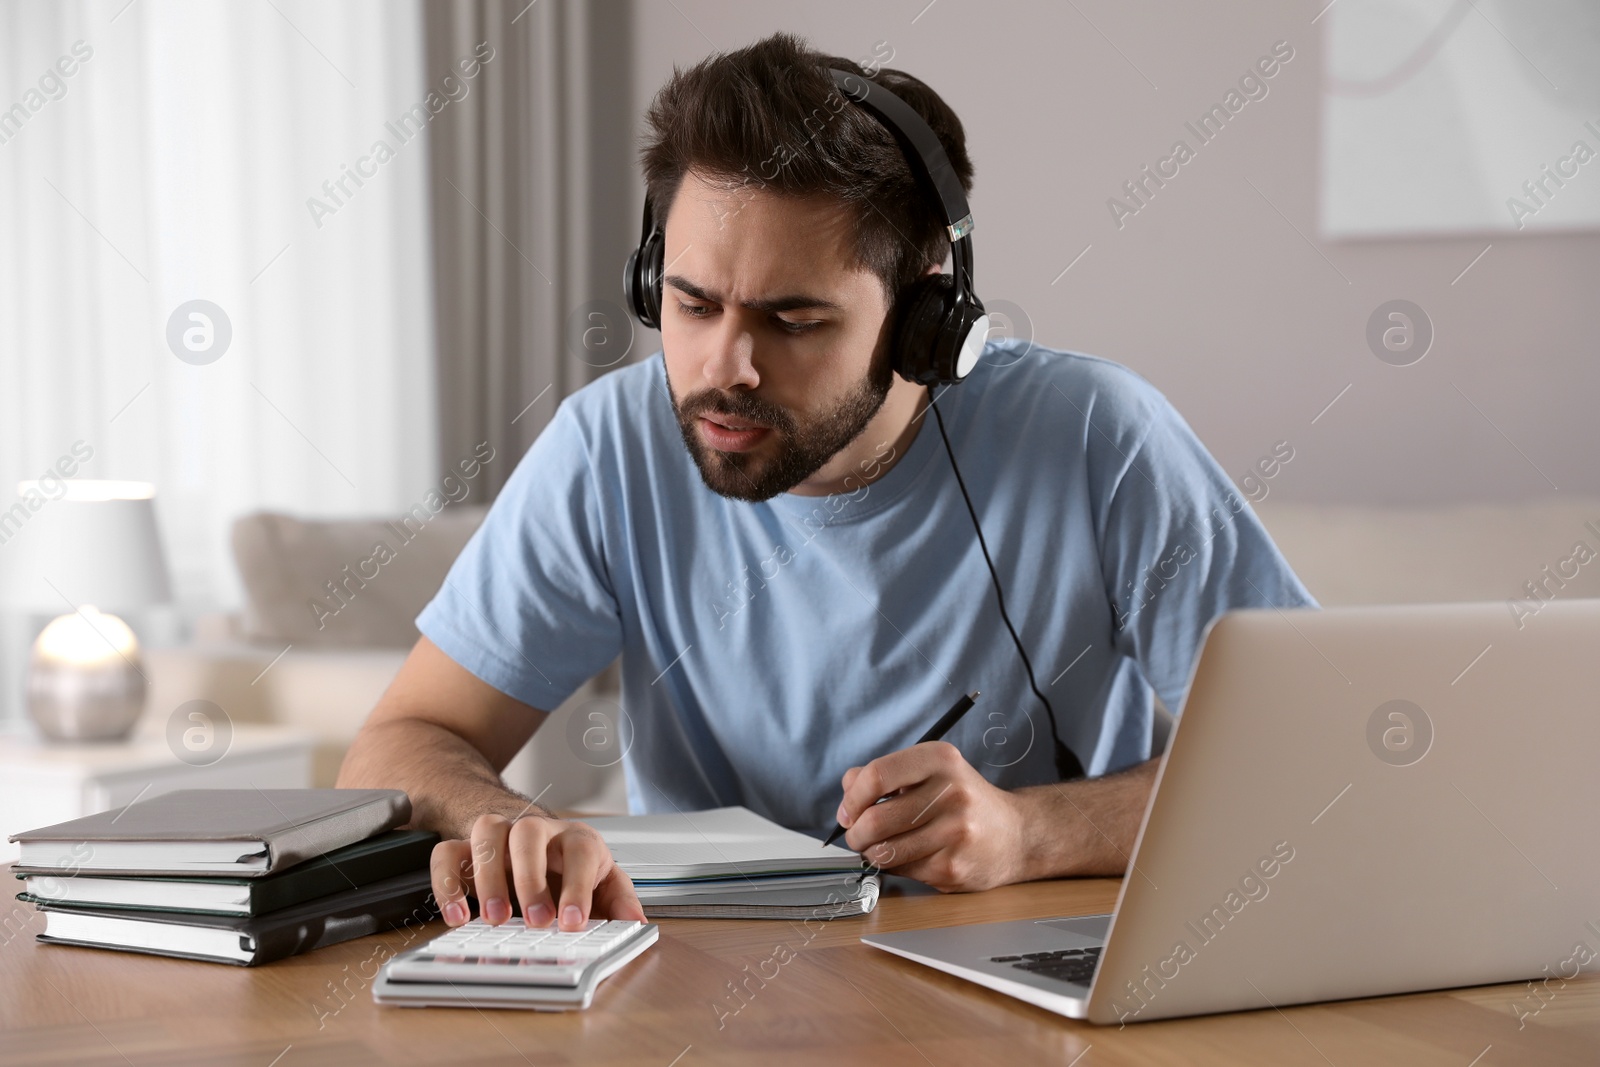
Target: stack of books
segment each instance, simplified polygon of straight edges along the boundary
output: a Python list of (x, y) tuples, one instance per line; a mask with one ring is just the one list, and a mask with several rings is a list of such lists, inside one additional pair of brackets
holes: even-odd
[(618, 866), (630, 877), (647, 917), (810, 919), (870, 914), (881, 891), (881, 876), (856, 853), (836, 845), (822, 846), (817, 839), (783, 827), (739, 805), (696, 812), (584, 819), (603, 836)]
[(13, 871), (26, 885), (18, 896), (47, 916), (39, 941), (157, 954), (240, 965), (256, 965), (388, 929), (427, 922), (438, 915), (427, 869), (436, 833), (393, 829), (411, 819), (407, 794), (393, 790), (304, 789), (180, 790), (102, 813), (10, 836), (22, 849)]

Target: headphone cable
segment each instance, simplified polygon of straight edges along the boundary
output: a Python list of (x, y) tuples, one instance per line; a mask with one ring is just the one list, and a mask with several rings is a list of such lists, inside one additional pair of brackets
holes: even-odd
[(1029, 658), (1006, 609), (1001, 585), (993, 560), (989, 553), (977, 514), (964, 483), (935, 398), (930, 394), (929, 407), (933, 410), (940, 435), (971, 519), (994, 586), (1001, 617), (1015, 645), (1024, 665), (1032, 691), (1045, 708), (1055, 747), (1055, 764), (1062, 781), (1068, 781), (1085, 777), (1085, 772), (1077, 756), (1060, 739), (1052, 706), (1038, 687)]

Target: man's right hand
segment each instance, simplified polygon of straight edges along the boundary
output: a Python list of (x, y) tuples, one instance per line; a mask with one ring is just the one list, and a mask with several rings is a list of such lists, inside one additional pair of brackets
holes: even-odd
[(479, 900), (480, 916), (491, 925), (500, 925), (512, 917), (511, 900), (518, 901), (526, 926), (544, 927), (557, 917), (559, 930), (577, 930), (592, 917), (645, 921), (643, 910), (629, 877), (616, 865), (601, 835), (585, 823), (527, 814), (513, 820), (498, 814), (483, 814), (471, 825), (470, 840), (444, 840), (435, 846), (431, 858), (432, 890), (447, 924), (454, 928), (469, 921), (468, 894)]
[(347, 751), (336, 785), (342, 788), (402, 788), (411, 800), (411, 827), (438, 831), (443, 838), (431, 855), (432, 894), (450, 927), (469, 921), (468, 894), (479, 899), (481, 917), (493, 926), (510, 919), (515, 900), (529, 925), (545, 927), (560, 913), (559, 929), (575, 930), (592, 917), (644, 921), (643, 910), (629, 878), (617, 867), (600, 833), (582, 822), (558, 820), (506, 786), (500, 775), (550, 713), (519, 701), (472, 674), (422, 636)]

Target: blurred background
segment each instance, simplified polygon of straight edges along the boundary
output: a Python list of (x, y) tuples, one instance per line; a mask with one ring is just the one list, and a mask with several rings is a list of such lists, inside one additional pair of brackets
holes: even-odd
[[(1600, 593), (1578, 544), (1600, 547), (1600, 363), (1594, 314), (1600, 235), (1600, 6), (1580, 0), (1238, 0), (1232, 3), (918, 0), (860, 3), (281, 0), (6, 2), (0, 4), (0, 501), (0, 721), (28, 766), (104, 805), (172, 772), (245, 774), (250, 741), (276, 773), (329, 783), (341, 751), (416, 637), (410, 621), (561, 398), (615, 366), (652, 356), (658, 340), (622, 315), (621, 268), (637, 236), (642, 187), (634, 160), (644, 107), (671, 71), (785, 28), (829, 53), (913, 72), (961, 116), (976, 167), (977, 283), (1000, 332), (1120, 361), (1165, 393), (1236, 482), (1322, 603), (1501, 598), (1525, 615), (1545, 597)], [(27, 696), (41, 628), (88, 603), (117, 610), (137, 637), (145, 704), (134, 734), (151, 744), (149, 760), (47, 744)], [(626, 719), (604, 675), (574, 698), (507, 775), (518, 787), (618, 811), (621, 727), (592, 745), (584, 724)], [(153, 575), (133, 589), (98, 572)], [(107, 519), (106, 500), (148, 502)]]

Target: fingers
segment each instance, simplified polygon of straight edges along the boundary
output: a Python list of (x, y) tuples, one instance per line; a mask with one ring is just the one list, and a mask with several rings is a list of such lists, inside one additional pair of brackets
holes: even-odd
[(949, 826), (929, 824), (868, 847), (863, 854), (867, 861), (880, 869), (917, 880), (943, 892), (958, 891), (977, 887), (983, 873), (973, 869), (972, 853), (959, 845), (959, 833)]
[(501, 815), (491, 813), (480, 816), (473, 825), (471, 833), (471, 850), (474, 893), (480, 903), (480, 916), (490, 925), (502, 924), (511, 917), (510, 897), (507, 885), (507, 866), (508, 838), (511, 822)]
[[(880, 869), (921, 881), (942, 892), (964, 892), (988, 888), (1013, 880), (1008, 874), (1007, 858), (1017, 845), (1007, 841), (1003, 810), (984, 803), (984, 798), (953, 782), (937, 778), (903, 796), (883, 803), (863, 817), (859, 824), (864, 840), (859, 850), (867, 862)], [(879, 818), (880, 810), (908, 802), (897, 819)]]
[(512, 916), (511, 900), (516, 899), (528, 927), (545, 927), (555, 918), (561, 930), (577, 930), (592, 917), (646, 920), (632, 882), (616, 865), (600, 833), (585, 824), (530, 815), (511, 821), (498, 814), (484, 814), (473, 825), (469, 840), (440, 841), (430, 856), (430, 868), (435, 897), (448, 924), (455, 927), (469, 921), (468, 894), (478, 898), (480, 916), (490, 925), (501, 925)]
[(936, 776), (868, 808), (858, 816), (844, 836), (846, 846), (859, 852), (878, 842), (884, 841), (931, 822), (952, 805), (950, 793), (953, 783), (942, 776)]
[(562, 877), (561, 895), (558, 906), (558, 925), (560, 929), (573, 930), (580, 928), (590, 917), (594, 891), (604, 871), (612, 866), (610, 852), (597, 832), (583, 824), (572, 822), (552, 840), (549, 850), (551, 866), (559, 870)]
[(508, 837), (508, 845), (512, 868), (514, 886), (526, 927), (546, 927), (557, 913), (548, 882), (547, 848), (553, 828), (562, 824), (541, 817), (519, 818), (511, 827)]
[(934, 741), (920, 744), (875, 759), (860, 769), (847, 787), (839, 813), (839, 823), (850, 830), (875, 805), (879, 798), (902, 790), (907, 793), (942, 770), (954, 770), (957, 763), (965, 761), (958, 750), (947, 742)]
[(646, 917), (631, 880), (626, 873), (613, 864), (609, 872), (602, 877), (594, 892), (594, 912), (612, 919), (646, 921)]
[(452, 927), (462, 925), (470, 919), (470, 911), (465, 898), (471, 890), (470, 876), (472, 862), (470, 842), (461, 840), (443, 840), (434, 846), (430, 858), (430, 867), (433, 893), (446, 923)]
[[(966, 891), (1001, 884), (983, 845), (994, 829), (983, 825), (982, 815), (969, 796), (947, 784), (939, 791), (919, 790), (907, 795), (925, 815), (920, 818), (910, 818), (869, 842), (860, 850), (866, 861), (879, 869), (921, 881), (943, 892)], [(931, 801), (917, 794), (935, 793)], [(902, 798), (879, 805), (882, 809)]]
[(944, 893), (979, 891), (1014, 880), (1007, 875), (1004, 860), (983, 846), (994, 828), (982, 825), (975, 813), (963, 812), (924, 826), (883, 843), (895, 856), (898, 865), (894, 873), (921, 881)]

